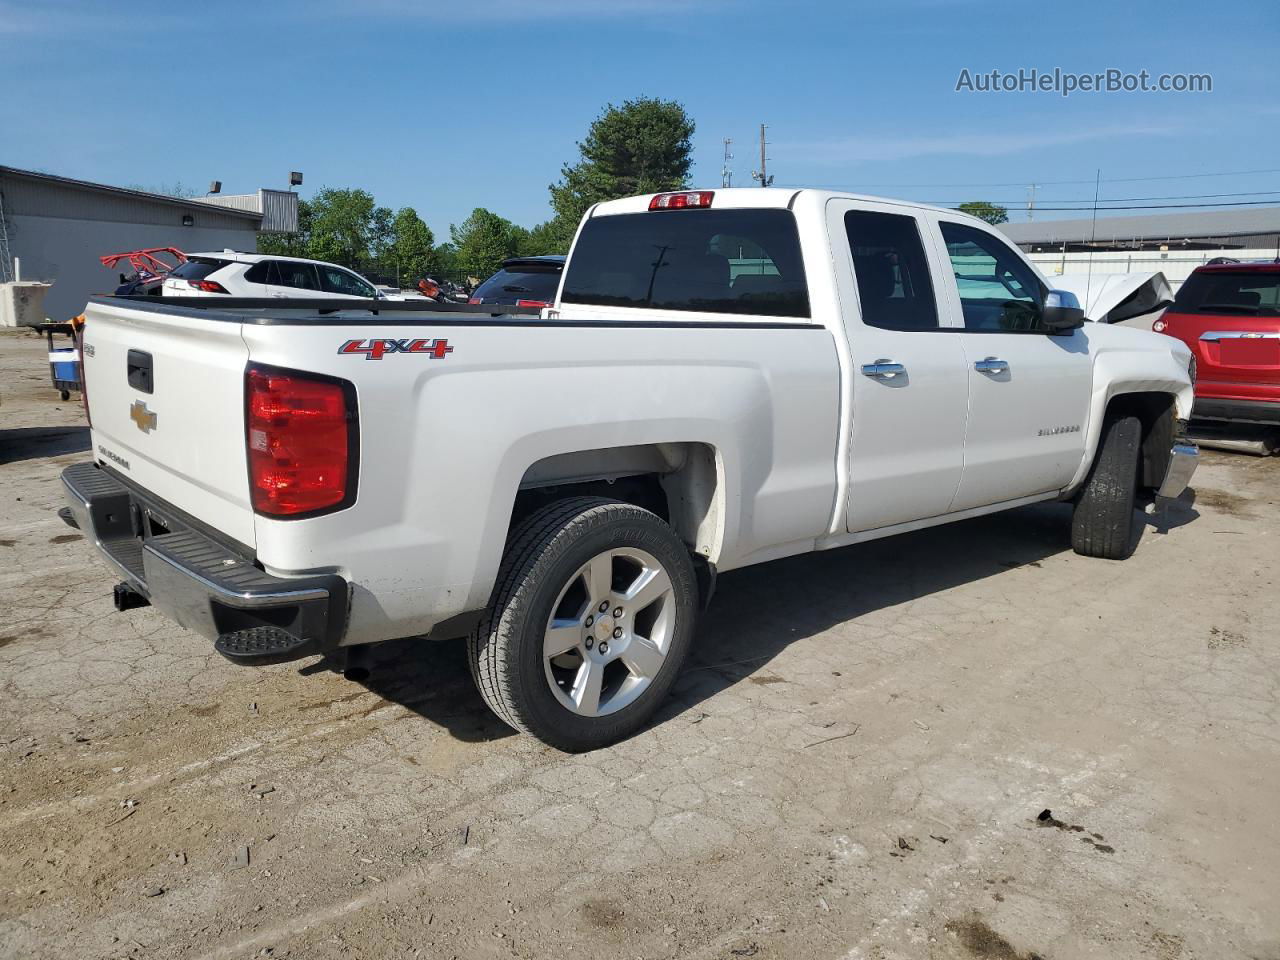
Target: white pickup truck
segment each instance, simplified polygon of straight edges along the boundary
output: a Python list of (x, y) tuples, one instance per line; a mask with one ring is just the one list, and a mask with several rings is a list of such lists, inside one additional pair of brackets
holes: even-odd
[(719, 572), (1050, 499), (1074, 502), (1071, 543), (1081, 554), (1121, 560), (1132, 550), (1136, 499), (1178, 496), (1194, 471), (1197, 450), (1178, 439), (1193, 400), (1190, 354), (1180, 341), (1132, 329), (1085, 324), (1072, 295), (1052, 291), (1031, 263), (987, 224), (948, 209), (812, 190), (728, 189), (629, 198), (596, 205), (582, 221), (553, 306), (537, 314), (492, 316), (482, 307), (403, 303), (361, 309), (345, 302), (97, 298), (87, 306), (82, 357), (95, 460), (65, 470), (66, 519), (85, 532), (121, 576), (116, 606), (154, 604), (238, 663), (280, 662), (404, 636), (469, 637), (469, 656), (480, 693), (502, 720), (563, 750), (591, 749), (636, 731), (667, 693), (694, 638), (696, 617)]

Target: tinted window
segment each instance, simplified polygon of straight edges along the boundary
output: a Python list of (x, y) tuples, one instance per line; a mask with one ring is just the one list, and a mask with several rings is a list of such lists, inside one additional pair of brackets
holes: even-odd
[(853, 259), (863, 322), (871, 326), (903, 331), (936, 329), (938, 324), (934, 295), (927, 262), (915, 220), (908, 216), (872, 212), (850, 211), (845, 216), (845, 226)]
[(1013, 332), (1049, 332), (1041, 323), (1044, 289), (1037, 276), (1008, 245), (984, 231), (965, 225), (943, 221), (941, 228), (957, 283), (966, 329)]
[(1173, 310), (1184, 313), (1217, 314), (1252, 316), (1275, 316), (1280, 314), (1280, 273), (1242, 272), (1220, 272), (1215, 270), (1196, 272), (1184, 282), (1176, 295)]
[(374, 297), (376, 292), (373, 287), (361, 279), (345, 270), (336, 267), (323, 265), (317, 267), (320, 277), (321, 289), (326, 292), (341, 296)]
[(217, 270), (228, 265), (231, 261), (209, 258), (191, 258), (185, 263), (177, 267), (167, 275), (170, 277), (191, 280), (200, 280)]
[(545, 271), (529, 272), (518, 270), (501, 270), (483, 283), (474, 291), (473, 296), (487, 302), (514, 302), (518, 299), (533, 300), (551, 302), (554, 298), (560, 279), (561, 268), (557, 268)]
[(713, 210), (666, 211), (595, 217), (586, 222), (569, 263), (562, 300), (586, 304), (796, 317), (809, 317), (810, 311), (795, 219), (788, 210)]
[(282, 286), (300, 289), (315, 290), (320, 290), (319, 282), (313, 264), (284, 261), (276, 261), (275, 266), (278, 276), (277, 282)]

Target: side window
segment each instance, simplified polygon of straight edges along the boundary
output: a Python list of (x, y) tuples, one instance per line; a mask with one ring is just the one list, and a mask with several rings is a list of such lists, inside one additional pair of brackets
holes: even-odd
[(321, 289), (326, 292), (342, 296), (375, 297), (375, 292), (374, 288), (353, 274), (337, 267), (322, 265), (319, 269)]
[(984, 231), (962, 224), (942, 221), (940, 225), (957, 284), (966, 330), (1014, 332), (1050, 332), (1041, 323), (1044, 289), (1038, 277), (1005, 243)]
[(264, 260), (250, 267), (245, 273), (243, 279), (247, 282), (257, 284), (268, 284), (272, 282), (269, 277), (271, 264), (271, 261)]
[(278, 281), (279, 285), (296, 289), (315, 290), (320, 289), (315, 267), (311, 264), (286, 261), (276, 261), (275, 264), (279, 277)]
[(863, 322), (870, 326), (899, 331), (917, 331), (937, 329), (939, 325), (933, 288), (916, 220), (910, 216), (863, 211), (851, 211), (845, 214), (845, 226), (854, 265)]

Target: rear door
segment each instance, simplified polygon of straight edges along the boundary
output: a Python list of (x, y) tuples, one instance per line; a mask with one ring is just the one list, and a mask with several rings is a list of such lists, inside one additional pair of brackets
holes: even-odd
[(1092, 389), (1092, 355), (1089, 349), (1089, 324), (1066, 333), (1052, 333), (1040, 321), (1047, 289), (1036, 271), (998, 234), (974, 225), (938, 217), (939, 238), (950, 268), (942, 291), (963, 318), (962, 342), (968, 378), (968, 420), (964, 444), (964, 472), (952, 509), (959, 511), (1056, 490), (1070, 482), (1084, 455), (1084, 436)]
[(272, 260), (269, 278), (271, 296), (283, 298), (332, 298), (333, 294), (323, 291), (315, 264), (310, 263), (284, 260)]
[(947, 514), (961, 479), (968, 383), (959, 333), (948, 326), (937, 297), (940, 264), (926, 241), (927, 229), (915, 211), (893, 205), (832, 200), (827, 215), (842, 311), (853, 355), (852, 398), (853, 417), (846, 528), (853, 532)]
[(244, 378), (248, 354), (239, 323), (207, 319), (192, 311), (176, 315), (164, 311), (162, 300), (153, 310), (92, 303), (87, 307), (83, 346), (83, 364), (95, 459), (146, 491), (246, 545), (254, 546), (254, 515), (250, 505), (244, 425)]
[(1183, 339), (1192, 350), (1197, 364), (1197, 395), (1213, 398), (1280, 401), (1280, 269), (1245, 268), (1234, 270), (1214, 268), (1199, 270), (1183, 284), (1172, 307), (1162, 318), (1166, 326), (1164, 333)]

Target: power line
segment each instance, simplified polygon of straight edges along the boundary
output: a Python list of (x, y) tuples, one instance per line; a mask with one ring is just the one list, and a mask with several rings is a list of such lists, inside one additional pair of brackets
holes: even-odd
[[(1236, 207), (1245, 206), (1275, 206), (1277, 201), (1271, 200), (1262, 201), (1245, 201), (1221, 203), (1165, 204), (1112, 206), (1097, 206), (1098, 211), (1121, 210), (1184, 209)], [(1094, 207), (1090, 206), (1060, 207), (1036, 207), (1037, 212), (1050, 211), (1088, 212)], [(918, 201), (934, 206), (958, 206), (958, 204), (929, 201)], [(1107, 201), (1100, 201), (1101, 205)]]
[[(1250, 192), (1199, 195), (1179, 195), (1101, 199), (1097, 202), (1102, 204), (1193, 199), (1214, 199), (1236, 197), (1256, 197), (1278, 195), (1280, 191), (1248, 191)], [(1042, 200), (1035, 198), (1033, 192), (1034, 209), (1045, 209), (1038, 205), (1044, 203), (1081, 204), (1085, 205), (1080, 209), (1089, 209), (1092, 201), (1088, 199), (1073, 199), (1063, 198), (1051, 200)], [(983, 200), (986, 202), (1009, 206), (1014, 206), (1024, 201), (1006, 200)], [(938, 205), (945, 205), (953, 201), (920, 201)]]
[[(816, 185), (831, 189), (863, 189), (868, 187), (881, 188), (919, 189), (945, 187), (998, 187), (1002, 186), (1025, 187), (1029, 180), (1003, 182), (933, 183), (893, 183), (861, 184), (855, 187), (847, 185)], [(1124, 183), (1205, 178), (1210, 177), (1243, 176), (1280, 173), (1280, 168), (1255, 170), (1215, 172), (1179, 175), (1167, 175), (1109, 179), (1103, 182), (1114, 183)], [(1035, 180), (1037, 186), (1093, 184), (1094, 180)]]

